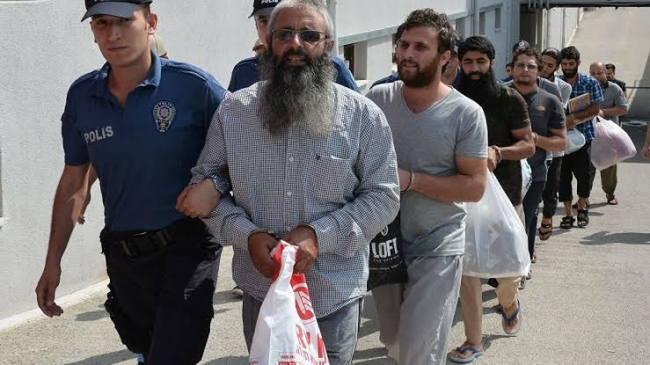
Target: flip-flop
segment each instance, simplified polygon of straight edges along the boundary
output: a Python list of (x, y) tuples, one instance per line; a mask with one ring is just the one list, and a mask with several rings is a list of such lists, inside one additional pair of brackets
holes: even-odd
[[(517, 308), (513, 314), (508, 317), (505, 313), (505, 310), (501, 313), (502, 317), (502, 328), (505, 333), (509, 335), (515, 335), (520, 331), (521, 327), (522, 319), (520, 315), (520, 310), (521, 308), (520, 303), (518, 298), (517, 300)], [(505, 326), (510, 326), (510, 324), (517, 318), (517, 324), (513, 327), (509, 329)]]
[(464, 348), (458, 347), (454, 350), (461, 354), (464, 354), (469, 351), (473, 354), (466, 358), (461, 358), (454, 356), (449, 352), (449, 360), (452, 362), (462, 364), (467, 364), (471, 363), (476, 359), (484, 354), (484, 352), (479, 350), (471, 346), (469, 346)]

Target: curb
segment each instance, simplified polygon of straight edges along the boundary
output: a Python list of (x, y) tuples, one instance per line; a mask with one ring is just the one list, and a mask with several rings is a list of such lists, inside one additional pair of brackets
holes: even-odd
[[(71, 306), (82, 302), (91, 297), (100, 293), (106, 293), (109, 280), (106, 279), (102, 281), (91, 285), (85, 288), (62, 297), (56, 299), (57, 303), (62, 306)], [(43, 314), (39, 308), (9, 317), (0, 321), (0, 332), (8, 330), (24, 324), (32, 322), (46, 318)]]

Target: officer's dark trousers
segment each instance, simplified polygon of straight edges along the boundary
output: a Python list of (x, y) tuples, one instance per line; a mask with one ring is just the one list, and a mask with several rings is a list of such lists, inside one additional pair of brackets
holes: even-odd
[(577, 181), (577, 195), (581, 198), (589, 198), (591, 187), (591, 179), (590, 170), (591, 166), (590, 153), (590, 148), (591, 142), (587, 142), (581, 149), (573, 153), (563, 157), (561, 168), (559, 192), (559, 201), (564, 202), (573, 201), (572, 188), (572, 181), (574, 175)]
[(198, 218), (183, 226), (182, 233), (174, 236), (174, 241), (169, 245), (156, 252), (134, 258), (129, 256), (116, 245), (111, 245), (108, 236), (120, 236), (119, 232), (102, 232), (102, 243), (112, 290), (122, 313), (127, 319), (125, 328), (118, 328), (121, 338), (126, 339), (120, 331), (127, 331), (127, 337), (135, 340), (125, 345), (134, 352), (144, 354), (148, 365), (175, 365), (196, 364), (201, 360), (208, 337), (213, 313), (212, 298), (217, 277), (221, 248), (215, 241), (205, 225)]

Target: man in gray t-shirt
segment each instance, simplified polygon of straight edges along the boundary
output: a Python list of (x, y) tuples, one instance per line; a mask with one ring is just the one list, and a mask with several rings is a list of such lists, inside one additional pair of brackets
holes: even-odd
[(408, 282), (403, 285), (387, 285), (372, 289), (380, 325), (380, 339), (389, 351), (389, 356), (398, 360), (399, 364), (437, 364), (445, 362), (447, 346), (460, 287), (465, 236), (465, 211), (463, 202), (480, 200), (485, 189), (487, 168), (487, 127), (484, 114), (480, 106), (453, 89), (441, 83), (441, 74), (449, 59), (454, 33), (446, 15), (437, 13), (431, 9), (415, 10), (402, 26), (404, 30), (396, 48), (396, 52), (400, 81), (376, 86), (366, 95), (383, 110), (391, 127), (399, 167), (401, 198), (401, 229), (403, 240), (403, 251), (408, 271)]
[[(454, 89), (435, 104), (417, 114), (411, 111), (404, 97), (404, 89), (409, 87), (400, 81), (387, 85), (381, 85), (372, 90), (367, 96), (382, 109), (392, 129), (399, 169), (424, 173), (435, 176), (446, 177), (459, 174), (456, 163), (457, 157), (474, 158), (487, 158), (485, 117), (480, 106)], [(464, 224), (465, 212), (463, 200), (457, 201), (449, 201), (434, 199), (421, 194), (409, 191), (402, 194), (401, 201), (401, 227), (404, 240), (404, 252), (407, 257), (460, 255), (464, 253)]]
[[(628, 102), (623, 91), (617, 84), (607, 81), (605, 64), (601, 62), (595, 62), (590, 65), (590, 75), (598, 81), (603, 92), (603, 101), (600, 105), (599, 116), (603, 118), (608, 119), (620, 125), (619, 118), (627, 113), (628, 109)], [(617, 166), (615, 165), (601, 171), (601, 186), (606, 195), (607, 204), (617, 206), (618, 202), (615, 196), (615, 191), (617, 184)], [(596, 173), (596, 168), (592, 163), (591, 168), (591, 190)]]

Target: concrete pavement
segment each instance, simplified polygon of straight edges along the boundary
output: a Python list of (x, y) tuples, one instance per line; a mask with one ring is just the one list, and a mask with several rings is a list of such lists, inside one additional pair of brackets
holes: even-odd
[[(533, 265), (533, 278), (521, 294), (523, 313), (523, 329), (518, 337), (508, 337), (502, 333), (498, 316), (493, 309), (496, 304), (494, 291), (484, 286), (484, 325), (486, 355), (474, 363), (495, 365), (522, 364), (650, 364), (650, 290), (650, 230), (647, 203), (650, 199), (650, 165), (637, 157), (619, 165), (618, 206), (607, 206), (597, 178), (592, 194), (589, 226), (584, 229), (559, 230), (559, 212), (554, 221), (555, 230), (550, 240), (538, 243), (538, 263)], [(84, 365), (135, 364), (133, 356), (123, 348), (102, 306), (104, 297), (100, 293), (75, 306), (64, 308), (66, 312), (62, 318), (39, 320), (0, 332), (0, 365)], [(624, 53), (617, 62), (622, 80), (628, 69), (639, 69), (626, 61), (639, 59), (638, 49), (647, 59), (650, 9), (627, 9), (627, 13), (616, 13), (612, 10), (599, 10), (587, 13), (573, 43), (585, 49), (582, 72), (590, 61), (612, 55), (605, 49), (592, 53), (587, 46), (596, 36), (611, 38), (610, 43), (619, 38), (618, 28), (634, 29), (635, 38), (626, 40), (630, 45), (617, 50)], [(212, 365), (241, 365), (247, 363), (240, 316), (241, 301), (231, 296), (230, 249), (226, 249), (222, 261), (218, 286), (214, 296), (215, 317), (209, 342), (202, 363)], [(390, 364), (378, 340), (377, 323), (371, 296), (366, 301), (354, 364), (373, 365)], [(640, 148), (645, 131), (645, 122), (624, 126)], [(455, 318), (450, 348), (463, 343), (463, 325), (460, 318)], [(650, 74), (641, 72), (639, 76), (631, 76), (625, 80), (649, 78)], [(627, 16), (623, 22), (637, 22), (619, 27), (622, 19), (612, 20), (622, 14)], [(647, 100), (638, 97), (634, 103), (648, 104)], [(601, 30), (605, 23), (610, 29)]]

